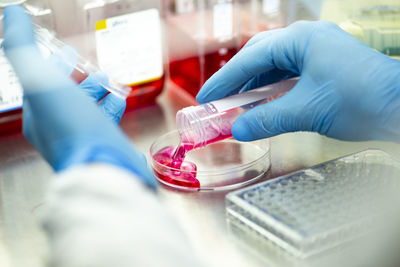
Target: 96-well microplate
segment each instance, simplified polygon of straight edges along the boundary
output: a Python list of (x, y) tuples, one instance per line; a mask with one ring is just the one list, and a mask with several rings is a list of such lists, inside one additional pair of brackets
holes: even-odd
[(226, 198), (226, 208), (228, 221), (249, 229), (293, 255), (302, 258), (324, 251), (361, 236), (369, 227), (375, 217), (382, 212), (386, 202), (393, 196), (398, 196), (400, 181), (399, 177), (400, 169), (400, 164), (388, 154), (379, 150), (368, 150), (327, 162), (308, 169), (299, 171), (243, 189), (228, 194)]

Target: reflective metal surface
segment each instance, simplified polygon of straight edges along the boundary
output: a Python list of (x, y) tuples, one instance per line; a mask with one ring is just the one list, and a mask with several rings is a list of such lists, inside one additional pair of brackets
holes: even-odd
[[(20, 135), (15, 135), (0, 138), (0, 266), (8, 267), (6, 262), (8, 254), (15, 267), (36, 267), (44, 265), (46, 252), (46, 243), (45, 238), (38, 225), (37, 219), (46, 189), (53, 173), (47, 164), (27, 141)], [(175, 191), (165, 187), (160, 187), (159, 193), (163, 202), (181, 224), (196, 250), (209, 266), (265, 266), (265, 259), (256, 257), (251, 250), (247, 250), (228, 234), (225, 218), (224, 196), (229, 192), (201, 193), (191, 193)], [(363, 142), (355, 143), (337, 141), (309, 133), (294, 133), (279, 136), (271, 139), (272, 159), (272, 169), (269, 176), (274, 177), (357, 151), (367, 148), (376, 147), (398, 155), (399, 145), (388, 143)], [(176, 111), (179, 107), (177, 96), (169, 93), (174, 86), (167, 84), (168, 92), (161, 97), (156, 105), (129, 112), (124, 116), (121, 126), (139, 150), (149, 156), (148, 150), (154, 139), (168, 131), (173, 130), (175, 121), (174, 116)]]

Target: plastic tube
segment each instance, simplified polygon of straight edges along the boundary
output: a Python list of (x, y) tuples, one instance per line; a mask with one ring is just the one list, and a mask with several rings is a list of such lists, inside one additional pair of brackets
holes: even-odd
[(297, 82), (299, 78), (294, 78), (264, 87), (228, 97), (219, 100), (196, 106), (191, 106), (178, 111), (176, 118), (176, 123), (181, 139), (181, 144), (188, 150), (203, 147), (211, 143), (232, 137), (231, 129), (233, 124), (237, 117), (255, 106), (269, 102), (283, 95), (293, 88)]
[[(44, 28), (38, 25), (34, 24), (34, 28), (36, 40), (38, 44), (49, 50), (50, 54), (56, 54), (61, 57), (64, 63), (68, 64), (74, 69), (70, 77), (79, 84), (85, 79), (92, 73), (100, 72), (100, 68), (96, 66), (81, 56), (76, 54), (76, 57), (72, 58), (62, 53), (63, 48), (68, 46), (60, 40), (55, 37), (51, 32)], [(130, 87), (122, 84), (110, 79), (107, 84), (100, 80), (96, 80), (99, 84), (112, 93), (121, 98), (126, 99), (131, 90)]]

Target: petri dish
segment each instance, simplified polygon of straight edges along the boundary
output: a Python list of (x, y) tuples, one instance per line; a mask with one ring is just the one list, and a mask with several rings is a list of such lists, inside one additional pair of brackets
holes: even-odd
[[(160, 183), (176, 189), (188, 191), (205, 191), (228, 190), (235, 189), (252, 183), (264, 177), (269, 170), (271, 165), (270, 158), (270, 144), (269, 140), (261, 140), (250, 142), (240, 142), (233, 139), (227, 139), (216, 143), (210, 144), (203, 148), (193, 150), (187, 153), (185, 158), (185, 162), (196, 165), (196, 171), (186, 169), (182, 166), (179, 170), (161, 163), (155, 159), (156, 153), (163, 149), (171, 147), (175, 147), (179, 144), (180, 138), (177, 131), (172, 131), (158, 138), (152, 145), (150, 149), (152, 168), (157, 179)], [(194, 179), (199, 183), (192, 183), (189, 179)]]

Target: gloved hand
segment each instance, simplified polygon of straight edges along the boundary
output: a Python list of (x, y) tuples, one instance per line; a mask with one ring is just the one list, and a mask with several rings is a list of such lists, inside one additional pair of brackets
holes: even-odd
[[(126, 106), (126, 101), (123, 99), (112, 94), (107, 95), (108, 91), (100, 84), (108, 85), (108, 77), (103, 73), (92, 73), (85, 80), (80, 83), (80, 87), (93, 98), (93, 100), (97, 103), (102, 100), (100, 104), (99, 103), (100, 108), (105, 115), (118, 125), (124, 113)], [(65, 46), (57, 53), (51, 55), (45, 60), (56, 66), (63, 73), (64, 73), (66, 77), (70, 77), (74, 70), (74, 66), (78, 63), (78, 53), (73, 47), (69, 46)], [(64, 58), (68, 59), (69, 64), (65, 62)], [(101, 80), (101, 84), (97, 82)]]
[(197, 102), (202, 103), (218, 99), (225, 96), (238, 93), (240, 89), (244, 91), (296, 76), (301, 76), (298, 84), (284, 96), (274, 101), (257, 107), (245, 113), (236, 120), (232, 128), (232, 134), (236, 139), (245, 141), (269, 137), (288, 132), (301, 131), (314, 131), (327, 136), (344, 140), (383, 140), (400, 141), (400, 62), (376, 51), (356, 40), (333, 23), (325, 21), (315, 22), (302, 21), (285, 28), (259, 33), (250, 40), (241, 51), (207, 81), (197, 96)]
[(102, 83), (108, 85), (108, 77), (103, 73), (95, 73), (88, 76), (80, 85), (81, 88), (94, 99), (95, 103), (97, 103), (102, 100), (99, 106), (104, 115), (117, 124), (119, 123), (124, 113), (126, 106), (126, 101), (123, 99), (111, 93), (107, 95), (108, 91), (102, 86), (97, 81), (105, 81)]
[[(137, 152), (128, 139), (118, 128), (114, 123), (107, 118), (89, 95), (72, 81), (59, 69), (50, 62), (43, 59), (35, 42), (34, 35), (29, 17), (20, 6), (10, 6), (4, 9), (4, 27), (3, 31), (5, 52), (17, 75), (24, 90), (24, 122), (23, 126), (24, 134), (56, 171), (66, 169), (72, 165), (96, 162), (103, 162), (123, 167), (135, 173), (147, 184), (151, 186), (156, 185), (152, 174), (148, 168), (143, 154)], [(103, 94), (92, 85), (92, 81), (90, 77), (83, 83), (83, 87), (91, 87), (89, 93), (98, 98)], [(107, 97), (108, 101), (102, 105), (104, 109), (110, 108), (115, 102), (115, 96)]]

